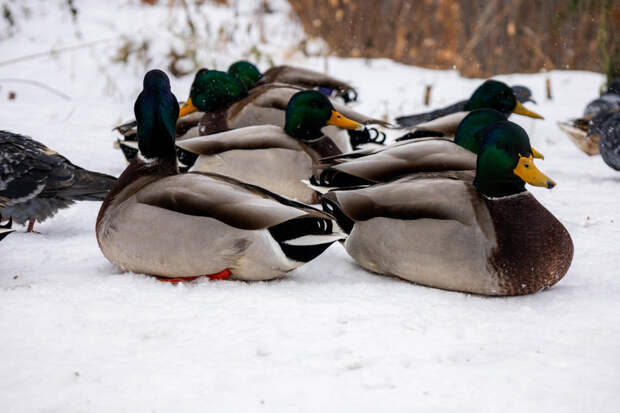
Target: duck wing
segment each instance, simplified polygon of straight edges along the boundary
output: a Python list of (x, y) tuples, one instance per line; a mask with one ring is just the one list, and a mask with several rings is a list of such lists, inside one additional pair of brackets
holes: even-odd
[(402, 116), (396, 118), (396, 122), (402, 127), (407, 127), (416, 126), (422, 123), (428, 122), (441, 117), (458, 112), (464, 111), (467, 100), (463, 100), (443, 108), (427, 112), (412, 115), (408, 115)]
[(382, 217), (403, 220), (428, 219), (454, 220), (469, 225), (476, 220), (475, 207), (479, 201), (472, 183), (475, 171), (451, 171), (418, 174), (390, 182), (362, 188), (335, 190), (329, 192), (322, 197), (323, 209), (335, 217), (339, 225), (348, 234), (356, 221), (363, 221), (378, 217)]
[(356, 91), (350, 84), (322, 73), (302, 68), (284, 65), (271, 68), (264, 73), (259, 81), (261, 83), (272, 83), (276, 82), (297, 85), (306, 88), (319, 88), (335, 90), (341, 95), (351, 93), (357, 95)]
[(237, 149), (260, 149), (279, 148), (303, 151), (302, 146), (294, 139), (287, 135), (281, 127), (272, 125), (260, 125), (258, 126), (250, 126), (209, 135), (192, 138), (177, 142), (177, 146), (192, 153), (200, 155), (213, 155), (224, 152)]
[(293, 219), (313, 218), (327, 220), (333, 219), (330, 215), (310, 206), (277, 195), (257, 186), (244, 183), (232, 178), (210, 173), (194, 172), (167, 177), (151, 184), (139, 191), (136, 195), (138, 202), (193, 216), (210, 217), (233, 227), (241, 229), (253, 230), (269, 228)]
[(447, 139), (435, 138), (427, 138), (394, 145), (367, 155), (345, 160), (336, 159), (333, 163), (322, 168), (318, 175), (318, 185), (345, 187), (369, 183), (387, 182), (406, 175), (424, 172), (459, 171), (476, 170), (476, 155)]

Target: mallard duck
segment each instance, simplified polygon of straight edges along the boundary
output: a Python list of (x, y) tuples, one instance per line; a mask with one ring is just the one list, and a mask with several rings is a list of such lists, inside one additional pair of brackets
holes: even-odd
[(558, 122), (559, 128), (568, 135), (571, 140), (577, 147), (590, 156), (596, 155), (600, 153), (599, 146), (599, 142), (603, 125), (613, 113), (620, 112), (620, 79), (615, 79), (610, 84), (609, 88), (598, 98), (592, 101), (586, 106), (582, 117)]
[[(248, 126), (265, 125), (274, 125), (283, 127), (285, 122), (285, 110), (290, 99), (294, 94), (305, 89), (289, 85), (279, 84), (267, 84), (256, 87), (247, 92), (239, 80), (223, 71), (205, 71), (197, 75), (192, 85), (190, 97), (181, 108), (180, 117), (176, 127), (178, 142), (190, 138)], [(373, 138), (371, 131), (365, 130), (361, 132), (356, 131), (352, 134), (345, 134), (340, 139), (336, 135), (341, 133), (337, 130), (325, 130), (326, 135), (339, 140), (347, 140), (350, 147), (373, 141), (381, 143), (384, 137), (377, 133)], [(366, 116), (356, 112), (343, 105), (331, 102), (337, 111), (361, 124), (378, 124), (389, 127), (388, 122)], [(129, 141), (135, 141), (135, 127), (124, 129), (125, 140), (120, 144), (128, 160), (137, 153), (136, 144)], [(190, 166), (195, 159), (183, 152), (184, 159), (180, 159), (184, 165)]]
[[(425, 113), (413, 115), (403, 116), (396, 118), (397, 123), (403, 127), (410, 127), (415, 126), (432, 130), (434, 126), (426, 124), (432, 121), (436, 123), (448, 123), (456, 127), (464, 115), (463, 112), (467, 112), (475, 109), (488, 108), (494, 109), (504, 114), (506, 118), (512, 113), (520, 114), (526, 116), (539, 119), (544, 119), (540, 115), (524, 107), (517, 97), (512, 89), (504, 83), (496, 80), (488, 80), (478, 87), (467, 101), (458, 102), (445, 108), (440, 109)], [(522, 90), (517, 91), (522, 94)], [(446, 118), (441, 122), (441, 118)]]
[[(0, 241), (10, 234), (10, 233), (15, 231), (15, 229), (12, 229), (12, 220), (10, 217), (8, 221), (5, 225), (0, 225)], [(0, 215), (0, 220), (1, 222), (2, 218)]]
[(193, 279), (198, 276), (208, 275), (212, 278), (233, 278), (247, 280), (264, 280), (279, 277), (316, 257), (342, 236), (332, 231), (332, 217), (322, 211), (277, 195), (259, 187), (217, 174), (197, 173), (179, 174), (175, 152), (175, 126), (179, 110), (177, 100), (170, 90), (169, 78), (161, 70), (152, 70), (145, 75), (144, 88), (137, 100), (134, 109), (138, 125), (138, 139), (141, 156), (136, 157), (123, 173), (101, 207), (96, 224), (96, 234), (99, 245), (106, 259), (125, 270), (154, 275), (174, 281)]
[(276, 83), (286, 84), (301, 87), (305, 89), (312, 89), (316, 88), (319, 92), (324, 94), (330, 98), (332, 95), (341, 97), (345, 103), (357, 100), (358, 94), (356, 90), (350, 85), (344, 82), (319, 72), (297, 67), (285, 65), (272, 67), (262, 74), (255, 65), (247, 61), (237, 61), (229, 66), (227, 72), (240, 80), (248, 90), (255, 86), (263, 84)]
[(553, 285), (563, 277), (569, 268), (573, 254), (573, 243), (565, 227), (525, 189), (525, 183), (548, 188), (554, 187), (555, 183), (537, 169), (534, 163), (528, 136), (522, 128), (508, 121), (501, 121), (487, 129), (474, 171), (455, 171), (413, 174), (392, 182), (354, 189), (329, 191), (323, 198), (324, 209), (335, 216), (339, 225), (349, 236), (344, 244), (347, 251), (362, 267), (377, 273), (394, 276), (428, 286), (457, 291), (500, 296), (528, 294)]
[(284, 127), (269, 125), (251, 126), (214, 134), (187, 139), (176, 143), (179, 147), (199, 156), (191, 171), (213, 172), (233, 177), (242, 181), (260, 186), (277, 193), (303, 202), (314, 203), (318, 201), (316, 193), (302, 182), (312, 175), (313, 169), (323, 157), (339, 154), (348, 149), (347, 142), (338, 141), (324, 135), (323, 130), (329, 125), (347, 130), (362, 128), (360, 124), (347, 118), (335, 110), (329, 99), (317, 91), (308, 90), (297, 92), (287, 103)]
[(111, 176), (86, 170), (73, 164), (69, 160), (42, 144), (26, 136), (6, 131), (0, 131), (0, 204), (0, 214), (12, 217), (19, 225), (29, 221), (27, 232), (33, 231), (35, 221), (41, 222), (52, 216), (60, 209), (68, 207), (76, 201), (102, 201), (116, 180)]
[[(492, 109), (478, 109), (470, 112), (459, 125), (453, 139), (443, 138), (422, 138), (396, 143), (380, 149), (366, 149), (324, 158), (310, 181), (315, 188), (324, 192), (325, 188), (339, 187), (337, 188), (391, 181), (412, 173), (469, 170), (476, 170), (476, 155), (480, 150), (484, 131), (492, 125), (505, 120), (504, 114)], [(541, 153), (531, 148), (534, 158), (544, 158)]]
[[(276, 83), (265, 84), (254, 87), (246, 93), (238, 79), (226, 73), (215, 71), (208, 71), (197, 77), (192, 85), (190, 96), (181, 109), (179, 123), (177, 127), (180, 140), (190, 137), (203, 135), (240, 127), (270, 124), (283, 127), (285, 119), (285, 110), (290, 99), (295, 93), (306, 89), (298, 86)], [(388, 122), (372, 118), (356, 112), (343, 105), (332, 102), (337, 111), (361, 124), (378, 124), (384, 126), (391, 126)], [(196, 124), (196, 117), (184, 119), (188, 115), (195, 112), (204, 113)], [(234, 92), (232, 98), (229, 94), (231, 90)]]
[(599, 148), (602, 158), (607, 165), (616, 170), (620, 170), (620, 111), (616, 112), (607, 112), (607, 119), (602, 124), (600, 128), (600, 135)]

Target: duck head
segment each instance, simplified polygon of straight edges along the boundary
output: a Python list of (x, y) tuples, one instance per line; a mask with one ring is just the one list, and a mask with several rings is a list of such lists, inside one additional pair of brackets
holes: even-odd
[(530, 89), (528, 87), (520, 85), (514, 85), (510, 87), (513, 91), (518, 101), (522, 104), (524, 104), (528, 102), (533, 102), (531, 103), (537, 104), (537, 103), (532, 97), (532, 93)]
[[(495, 123), (505, 121), (505, 116), (500, 112), (494, 109), (486, 109), (477, 109), (470, 112), (460, 123), (456, 132), (454, 142), (460, 146), (474, 153), (478, 154), (480, 150), (486, 129)], [(532, 147), (531, 151), (534, 158), (544, 159), (543, 155)]]
[(198, 111), (207, 112), (213, 112), (227, 107), (241, 98), (246, 95), (246, 90), (242, 82), (235, 77), (225, 72), (213, 70), (201, 69), (196, 75), (192, 84), (189, 98), (181, 108), (179, 117)]
[(151, 70), (144, 76), (143, 89), (133, 106), (137, 124), (138, 143), (140, 151), (145, 158), (169, 158), (176, 159), (175, 151), (176, 122), (179, 112), (179, 104), (170, 87), (168, 76), (162, 70)]
[(476, 109), (487, 108), (492, 108), (506, 115), (514, 113), (539, 119), (544, 119), (542, 116), (524, 107), (515, 95), (514, 91), (504, 83), (496, 80), (488, 80), (476, 89), (466, 104), (465, 109), (469, 111)]
[(286, 109), (285, 122), (284, 128), (288, 135), (301, 140), (313, 140), (323, 136), (321, 129), (328, 125), (332, 125), (351, 130), (364, 128), (361, 124), (347, 118), (335, 110), (328, 98), (319, 92), (311, 90), (307, 90), (298, 92), (290, 99)]
[(557, 184), (537, 169), (534, 163), (529, 138), (524, 130), (516, 124), (508, 121), (503, 121), (494, 124), (485, 131), (483, 142), (477, 161), (476, 176), (473, 183), (479, 192), (489, 197), (504, 197), (525, 191), (525, 183), (551, 189)]
[(237, 61), (231, 65), (228, 69), (227, 73), (237, 78), (244, 86), (247, 91), (257, 83), (261, 76), (261, 73), (255, 65), (247, 61)]

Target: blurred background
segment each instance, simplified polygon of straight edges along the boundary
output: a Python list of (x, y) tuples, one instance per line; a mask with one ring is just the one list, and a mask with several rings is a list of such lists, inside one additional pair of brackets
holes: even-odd
[(388, 57), (404, 63), (431, 68), (442, 69), (456, 68), (463, 76), (484, 77), (502, 73), (526, 73), (557, 69), (587, 70), (620, 75), (620, 0), (402, 0), (330, 0), (316, 3), (303, 0), (289, 0), (307, 32), (326, 41), (331, 51), (341, 56), (368, 57)]
[[(585, 70), (620, 76), (620, 0), (326, 0), (322, 1), (288, 0), (122, 0), (95, 3), (87, 0), (3, 0), (0, 4), (0, 41), (4, 52), (7, 41), (29, 39), (49, 48), (51, 54), (64, 53), (63, 47), (92, 47), (91, 41), (106, 43), (101, 64), (141, 62), (145, 67), (153, 63), (167, 67), (172, 76), (180, 76), (195, 71), (197, 67), (222, 64), (212, 52), (238, 48), (240, 56), (268, 65), (290, 58), (298, 52), (306, 56), (333, 56), (371, 58), (389, 58), (402, 63), (436, 69), (455, 69), (464, 77), (484, 77), (506, 73), (531, 73), (558, 69)], [(16, 58), (28, 58), (29, 47), (18, 47), (0, 57), (0, 66), (9, 64)], [(272, 16), (286, 14), (290, 25), (282, 25), (281, 20)], [(280, 23), (270, 26), (269, 19)]]

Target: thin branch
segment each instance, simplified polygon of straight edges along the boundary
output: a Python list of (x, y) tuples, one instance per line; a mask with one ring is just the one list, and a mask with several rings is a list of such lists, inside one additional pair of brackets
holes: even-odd
[(5, 82), (22, 83), (31, 84), (47, 90), (52, 93), (66, 100), (71, 100), (71, 97), (51, 87), (44, 83), (34, 80), (29, 79), (7, 78), (3, 78), (5, 79), (0, 79), (0, 83)]
[(45, 52), (41, 52), (15, 58), (3, 61), (0, 61), (0, 66), (4, 66), (24, 61), (35, 59), (37, 58), (50, 56), (62, 53), (67, 51), (76, 50), (94, 45), (95, 44), (102, 43), (118, 39), (123, 36), (116, 36), (110, 38), (93, 41), (81, 44), (54, 49)]

